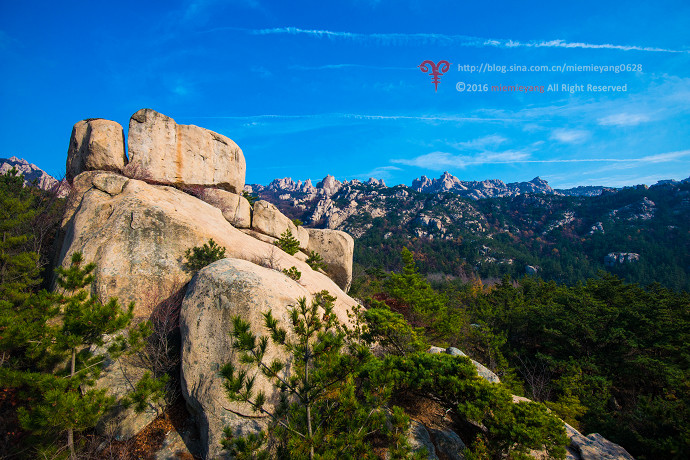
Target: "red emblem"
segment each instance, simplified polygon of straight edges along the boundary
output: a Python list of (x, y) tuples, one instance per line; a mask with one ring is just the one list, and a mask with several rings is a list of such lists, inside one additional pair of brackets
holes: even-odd
[(428, 65), (430, 65), (431, 71), (432, 81), (435, 86), (435, 91), (437, 91), (438, 84), (440, 83), (440, 76), (449, 70), (451, 64), (447, 60), (442, 60), (436, 63), (430, 60), (425, 60), (418, 66), (422, 72), (426, 73), (430, 72)]

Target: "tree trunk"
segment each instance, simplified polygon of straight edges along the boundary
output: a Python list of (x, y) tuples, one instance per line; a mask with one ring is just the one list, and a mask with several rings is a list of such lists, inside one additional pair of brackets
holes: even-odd
[[(75, 453), (74, 445), (73, 432), (73, 428), (69, 428), (67, 433), (68, 437), (68, 445), (70, 452), (70, 460), (77, 460), (76, 451)], [(74, 378), (73, 377), (75, 373), (76, 355), (76, 348), (72, 348), (71, 365), (71, 369), (70, 378)]]
[(312, 428), (311, 405), (310, 395), (309, 376), (309, 362), (310, 356), (309, 343), (307, 338), (306, 344), (305, 365), (305, 388), (307, 392), (305, 401), (308, 433), (310, 446), (310, 450), (309, 459), (312, 460), (314, 459), (313, 432)]

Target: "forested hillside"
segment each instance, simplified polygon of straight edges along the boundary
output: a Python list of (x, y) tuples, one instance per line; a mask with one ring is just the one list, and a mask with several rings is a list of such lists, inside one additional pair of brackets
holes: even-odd
[(690, 347), (690, 293), (673, 291), (657, 284), (644, 289), (608, 274), (569, 287), (528, 277), (516, 284), (507, 276), (497, 285), (488, 288), (480, 283), (442, 282), (432, 287), (418, 272), (411, 252), (403, 249), (404, 266), (400, 273), (387, 274), (373, 271), (352, 295), (369, 296), (368, 306), (375, 307), (384, 302), (394, 311), (400, 313), (426, 337), (436, 344), (449, 344), (460, 348), (498, 374), (514, 392), (544, 403), (568, 423), (584, 432), (597, 432), (624, 447), (637, 459), (687, 458), (690, 453)]
[(377, 182), (338, 182), (329, 176), (315, 187), (291, 187), (285, 180), (275, 181), (269, 187), (254, 189), (261, 198), (272, 201), (287, 214), (314, 226), (345, 230), (356, 237), (355, 262), (364, 268), (376, 267), (389, 271), (400, 264), (399, 252), (404, 246), (413, 251), (421, 273), (446, 275), (468, 279), (475, 277), (499, 279), (506, 274), (516, 278), (530, 272), (544, 279), (570, 284), (592, 277), (605, 270), (626, 280), (644, 285), (655, 282), (674, 289), (690, 289), (690, 182), (664, 182), (650, 187), (640, 186), (616, 190), (599, 188), (595, 196), (531, 192), (481, 199), (463, 198), (454, 191), (423, 193), (402, 185), (389, 188)]

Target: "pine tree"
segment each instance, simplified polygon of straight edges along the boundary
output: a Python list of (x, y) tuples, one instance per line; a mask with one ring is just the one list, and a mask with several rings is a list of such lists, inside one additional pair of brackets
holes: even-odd
[[(137, 409), (143, 409), (141, 402), (146, 395), (158, 397), (166, 380), (154, 381), (148, 374), (140, 381), (134, 394), (120, 402), (106, 394), (106, 389), (94, 389), (93, 385), (106, 359), (115, 360), (124, 352), (131, 352), (144, 344), (143, 340), (150, 332), (150, 324), (144, 322), (129, 330), (127, 334), (120, 333), (130, 325), (133, 315), (133, 303), (124, 311), (115, 298), (104, 304), (89, 295), (86, 289), (93, 280), (94, 264), (83, 264), (82, 254), (76, 253), (72, 256), (70, 268), (57, 268), (59, 293), (48, 293), (44, 291), (31, 295), (15, 308), (4, 310), (0, 320), (0, 347), (12, 350), (11, 360), (0, 371), (0, 384), (6, 387), (17, 387), (25, 396), (25, 404), (17, 410), (21, 427), (36, 436), (35, 441), (40, 449), (46, 449), (61, 436), (65, 436), (71, 459), (77, 458), (73, 434), (93, 427), (117, 403), (128, 404), (137, 403)], [(95, 351), (107, 345), (107, 352)], [(105, 339), (109, 334), (112, 340), (106, 345)]]
[(209, 241), (203, 245), (187, 249), (185, 253), (186, 260), (184, 263), (184, 268), (190, 272), (195, 273), (210, 264), (225, 257), (226, 248), (218, 245), (213, 239), (209, 239)]
[(289, 228), (282, 233), (280, 239), (274, 244), (290, 255), (294, 255), (299, 251), (300, 247), (300, 242), (293, 235)]
[(310, 251), (310, 253), (306, 261), (307, 264), (314, 270), (320, 270), (318, 269), (326, 270), (327, 266), (320, 254), (314, 251)]
[[(333, 310), (333, 298), (324, 291), (309, 305), (304, 297), (290, 310), (291, 334), (280, 326), (270, 311), (264, 314), (264, 323), (271, 337), (258, 337), (251, 331), (249, 323), (236, 316), (233, 321), (233, 348), (240, 353), (241, 368), (229, 362), (221, 370), (229, 399), (249, 404), (256, 414), (269, 419), (268, 430), (242, 437), (235, 436), (230, 429), (226, 429), (223, 445), (236, 458), (325, 458), (334, 459), (345, 454), (350, 457), (376, 458), (369, 440), (375, 434), (386, 439), (397, 458), (407, 458), (409, 450), (404, 434), (410, 420), (397, 408), (393, 408), (388, 416), (386, 404), (391, 395), (392, 381), (386, 378), (391, 375), (381, 367), (382, 362), (374, 358), (366, 347), (347, 342), (347, 332), (339, 326)], [(279, 395), (279, 403), (274, 407), (268, 404), (266, 393), (254, 391), (255, 378), (259, 372), (272, 382)], [(289, 355), (285, 361), (266, 362), (265, 355), (270, 343), (281, 348)]]
[(0, 298), (11, 301), (16, 300), (16, 296), (25, 296), (28, 291), (40, 283), (39, 276), (38, 254), (28, 250), (32, 236), (30, 230), (30, 224), (35, 214), (33, 207), (33, 197), (24, 185), (24, 178), (14, 168), (0, 176)]

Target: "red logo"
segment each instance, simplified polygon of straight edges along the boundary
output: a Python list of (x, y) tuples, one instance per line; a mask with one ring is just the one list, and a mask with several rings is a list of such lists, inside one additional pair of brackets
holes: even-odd
[(430, 60), (425, 60), (418, 66), (422, 72), (426, 73), (430, 72), (428, 65), (431, 65), (431, 70), (432, 82), (435, 86), (435, 91), (437, 91), (438, 84), (440, 83), (440, 76), (449, 70), (451, 64), (447, 60), (442, 60), (436, 63)]

